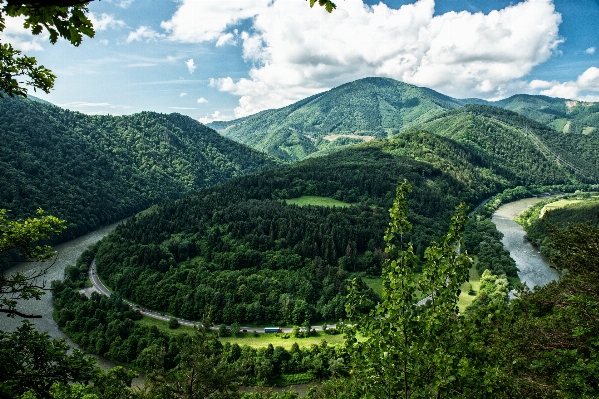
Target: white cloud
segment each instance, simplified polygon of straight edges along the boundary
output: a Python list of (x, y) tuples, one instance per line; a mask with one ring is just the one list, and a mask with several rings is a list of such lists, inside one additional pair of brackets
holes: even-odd
[(125, 21), (115, 19), (114, 16), (104, 13), (102, 13), (98, 18), (93, 12), (89, 12), (87, 15), (92, 23), (95, 30), (97, 31), (106, 30), (109, 28), (116, 28), (125, 26)]
[(152, 41), (156, 41), (158, 39), (166, 37), (164, 34), (161, 34), (146, 26), (141, 26), (134, 32), (130, 32), (126, 40), (128, 44), (134, 41), (140, 41), (145, 40), (148, 42)]
[(232, 33), (225, 33), (218, 38), (216, 42), (216, 47), (220, 47), (229, 44), (234, 45), (232, 44), (236, 44), (235, 37), (236, 36)]
[(585, 50), (586, 55), (587, 54), (590, 54), (591, 55), (595, 53), (596, 49), (595, 47), (589, 47), (589, 48)]
[(219, 112), (218, 110), (211, 114), (211, 115), (200, 118), (198, 120), (200, 123), (207, 124), (217, 120), (221, 121), (225, 121), (230, 120), (234, 118), (232, 115), (222, 115), (220, 111)]
[(540, 94), (555, 97), (580, 100), (597, 101), (599, 98), (599, 68), (595, 67), (590, 67), (579, 76), (576, 81), (570, 81), (564, 82), (554, 81), (550, 82), (546, 81), (535, 81), (531, 82), (530, 87), (533, 89), (545, 89), (540, 91)]
[(193, 74), (197, 67), (195, 66), (194, 61), (193, 59), (188, 59), (190, 60), (185, 61), (185, 63), (190, 74)]
[(118, 4), (119, 7), (127, 9), (134, 1), (135, 0), (121, 0)]
[[(133, 108), (127, 105), (120, 105), (114, 104), (107, 102), (94, 102), (76, 101), (63, 104), (56, 104), (59, 106), (73, 110), (76, 110), (88, 114), (92, 115), (99, 114), (106, 114), (111, 112), (115, 112), (120, 113), (119, 110), (125, 110)], [(104, 110), (89, 110), (89, 108), (99, 108)]]
[(199, 104), (208, 103), (208, 100), (202, 97), (198, 99), (197, 98), (197, 103)]
[(184, 42), (220, 41), (244, 20), (251, 21), (252, 28), (238, 34), (243, 46), (243, 57), (254, 64), (249, 76), (235, 81), (229, 77), (213, 80), (212, 84), (220, 90), (240, 96), (239, 105), (235, 110), (236, 116), (243, 116), (268, 108), (280, 107), (346, 82), (366, 76), (386, 76), (410, 83), (431, 88), (456, 97), (481, 97), (491, 99), (502, 97), (537, 65), (545, 61), (554, 54), (562, 41), (558, 34), (561, 17), (550, 0), (528, 0), (490, 13), (452, 12), (434, 16), (435, 0), (422, 0), (394, 9), (382, 3), (369, 7), (360, 0), (346, 0), (337, 2), (338, 7), (331, 15), (321, 8), (310, 9), (309, 3), (295, 0), (209, 1), (182, 0), (176, 14), (160, 25), (169, 32), (169, 39)]
[(187, 93), (183, 92), (181, 94), (180, 92), (180, 97), (188, 96), (187, 95)]
[(196, 43), (218, 39), (227, 28), (237, 24), (245, 19), (251, 18), (262, 12), (268, 7), (272, 0), (240, 0), (208, 1), (182, 0), (179, 8), (169, 21), (163, 21), (160, 26), (169, 33), (172, 40), (190, 43)]
[(23, 25), (25, 18), (22, 16), (14, 18), (10, 17), (5, 17), (5, 29), (0, 34), (0, 41), (12, 44), (14, 48), (24, 52), (33, 51), (39, 51), (43, 50), (41, 43), (48, 39), (48, 34), (45, 32), (39, 35), (33, 35), (29, 30), (24, 28)]

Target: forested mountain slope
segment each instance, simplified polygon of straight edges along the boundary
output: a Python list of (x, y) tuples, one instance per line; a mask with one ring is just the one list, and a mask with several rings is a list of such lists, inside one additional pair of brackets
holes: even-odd
[[(421, 131), (410, 131), (393, 139), (375, 141), (316, 159), (309, 159), (285, 168), (264, 171), (239, 178), (179, 200), (164, 202), (140, 214), (121, 225), (101, 243), (97, 256), (98, 272), (109, 285), (125, 297), (150, 308), (167, 311), (186, 318), (196, 319), (210, 311), (215, 322), (298, 323), (343, 317), (344, 313), (346, 279), (353, 271), (365, 271), (374, 275), (380, 273), (384, 230), (388, 223), (388, 214), (397, 181), (406, 177), (415, 188), (409, 199), (413, 229), (410, 238), (415, 243), (415, 251), (421, 253), (429, 241), (441, 237), (456, 204), (462, 199), (471, 205), (505, 188), (519, 185), (576, 183), (576, 179), (554, 162), (546, 161), (542, 154), (526, 145), (513, 145), (512, 140), (497, 134), (494, 151), (486, 152), (448, 138)], [(347, 208), (296, 207), (281, 200), (303, 195), (329, 196), (355, 205)], [(495, 153), (514, 152), (513, 158), (503, 159)]]
[(364, 140), (389, 137), (445, 111), (465, 104), (464, 102), (445, 96), (430, 89), (418, 87), (388, 78), (376, 78), (372, 77), (358, 80), (310, 97), (281, 109), (264, 111), (247, 117), (227, 122), (215, 122), (209, 125), (225, 136), (285, 160), (297, 161), (314, 152), (331, 147), (360, 143)]
[(177, 114), (168, 115), (146, 112), (129, 116), (90, 116), (70, 111), (39, 101), (5, 98), (0, 101), (0, 140), (2, 147), (0, 154), (0, 207), (10, 209), (12, 218), (21, 218), (32, 215), (38, 207), (68, 221), (68, 229), (59, 237), (64, 240), (77, 236), (103, 225), (125, 218), (166, 198), (177, 198), (192, 191), (226, 181), (230, 178), (277, 164), (274, 160), (252, 149), (224, 138), (191, 118)]
[(268, 110), (243, 118), (231, 121), (216, 121), (209, 125), (223, 135), (284, 160), (297, 161), (311, 154), (326, 154), (345, 146), (354, 145), (370, 139), (390, 137), (461, 106), (471, 104), (488, 105), (513, 111), (551, 128), (553, 132), (599, 135), (599, 103), (594, 103), (531, 95), (516, 95), (503, 100), (492, 102), (474, 98), (460, 100), (443, 95), (430, 89), (414, 86), (387, 78), (372, 77), (358, 80), (310, 97), (286, 107), (274, 110)]
[[(559, 134), (549, 127), (531, 120), (511, 111), (484, 105), (469, 105), (452, 111), (421, 125), (420, 128), (435, 134), (450, 138), (462, 143), (488, 159), (495, 165), (511, 165), (518, 164), (523, 165), (512, 178), (521, 181), (533, 175), (546, 175), (559, 168), (573, 172), (566, 164), (572, 165), (588, 176), (579, 174), (577, 178), (594, 183), (599, 182), (599, 135), (579, 135)], [(535, 139), (545, 144), (543, 148), (547, 156), (542, 156)]]
[(553, 128), (558, 132), (578, 134), (588, 134), (599, 135), (599, 103), (587, 102), (542, 96), (525, 95), (520, 94), (495, 102), (489, 102), (488, 104), (510, 110)]

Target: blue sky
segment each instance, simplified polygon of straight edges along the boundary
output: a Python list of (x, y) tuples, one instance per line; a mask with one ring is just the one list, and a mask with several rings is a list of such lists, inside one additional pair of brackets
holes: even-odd
[(244, 116), (266, 109), (284, 106), (311, 95), (366, 76), (384, 76), (427, 87), (457, 98), (474, 97), (497, 100), (518, 93), (538, 94), (599, 102), (599, 0), (529, 0), (520, 2), (500, 0), (390, 0), (381, 3), (365, 0), (337, 0), (338, 9), (329, 15), (318, 6), (311, 10), (305, 0), (104, 0), (92, 2), (89, 7), (97, 35), (76, 48), (64, 42), (51, 45), (44, 36), (34, 38), (19, 27), (19, 21), (9, 21), (0, 38), (36, 58), (59, 77), (50, 95), (39, 92), (32, 94), (63, 107), (91, 114), (129, 114), (146, 110), (168, 113), (178, 112), (206, 122)]

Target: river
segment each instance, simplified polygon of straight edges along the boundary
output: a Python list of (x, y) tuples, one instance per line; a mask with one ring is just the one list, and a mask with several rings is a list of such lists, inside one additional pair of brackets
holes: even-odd
[[(45, 286), (49, 287), (51, 281), (63, 279), (66, 266), (75, 264), (77, 259), (87, 247), (97, 242), (105, 236), (117, 226), (121, 222), (118, 222), (94, 231), (78, 238), (55, 246), (54, 248), (57, 252), (57, 256), (55, 261), (51, 266), (42, 280), (46, 282)], [(38, 331), (47, 331), (52, 338), (63, 338), (72, 346), (76, 346), (60, 329), (52, 317), (53, 310), (51, 293), (49, 291), (38, 300), (19, 301), (17, 309), (25, 313), (30, 314), (42, 315), (42, 319), (29, 319)], [(47, 267), (49, 263), (25, 262), (27, 263), (21, 263), (10, 269), (7, 273), (21, 272), (26, 274), (32, 271), (37, 270), (43, 267)], [(7, 331), (15, 331), (17, 327), (21, 325), (23, 319), (19, 317), (11, 318), (0, 315), (0, 330)], [(114, 367), (114, 364), (102, 358), (98, 358), (98, 364), (103, 368), (107, 368)]]
[(514, 221), (519, 214), (536, 203), (546, 198), (527, 198), (516, 201), (500, 206), (492, 216), (492, 221), (503, 235), (502, 243), (505, 249), (509, 251), (516, 264), (519, 269), (518, 275), (522, 283), (526, 283), (528, 287), (532, 289), (536, 286), (543, 286), (550, 282), (558, 279), (559, 274), (555, 269), (551, 268), (548, 259), (539, 253), (537, 249), (533, 247), (531, 243), (524, 238), (525, 233), (522, 227)]

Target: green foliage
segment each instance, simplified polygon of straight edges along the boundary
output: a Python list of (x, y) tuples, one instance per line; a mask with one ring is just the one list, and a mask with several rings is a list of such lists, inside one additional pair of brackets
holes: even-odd
[(3, 77), (0, 81), (0, 98), (4, 97), (3, 93), (12, 96), (16, 95), (25, 97), (27, 94), (27, 88), (20, 86), (22, 77), (29, 78), (24, 83), (25, 85), (32, 86), (36, 89), (40, 89), (48, 94), (53, 85), (56, 76), (48, 69), (43, 66), (38, 66), (35, 57), (21, 56), (22, 52), (13, 48), (10, 43), (0, 44), (0, 71)]
[(330, 13), (335, 9), (336, 9), (336, 4), (329, 0), (310, 0), (310, 6), (311, 8), (318, 2), (319, 5), (325, 7), (326, 11)]
[(171, 329), (175, 329), (179, 327), (180, 325), (180, 324), (177, 318), (172, 317), (169, 319), (168, 326)]
[(473, 310), (482, 306), (489, 307), (489, 306), (496, 307), (500, 307), (507, 304), (509, 288), (509, 284), (506, 276), (502, 275), (498, 276), (491, 273), (489, 269), (486, 269), (483, 273), (480, 279), (480, 288), (471, 306), (466, 310), (471, 312)]
[[(592, 127), (595, 133), (599, 127), (599, 106), (595, 103), (568, 100), (543, 96), (519, 95), (515, 95), (511, 97), (491, 104), (516, 112), (526, 117), (551, 127), (561, 133), (578, 134), (582, 134), (585, 128)], [(567, 130), (564, 126), (568, 126)]]
[(95, 359), (87, 356), (77, 349), (71, 352), (71, 348), (62, 340), (51, 339), (47, 333), (38, 333), (29, 322), (25, 321), (14, 333), (0, 332), (0, 381), (0, 397), (17, 397), (28, 391), (32, 391), (36, 394), (45, 397), (51, 386), (55, 383), (81, 382), (86, 383), (94, 379), (97, 372), (94, 366)]
[[(563, 199), (555, 198), (542, 201), (536, 204), (523, 212), (516, 220), (520, 224), (521, 224), (526, 232), (526, 237), (545, 255), (551, 257), (558, 255), (555, 249), (550, 245), (551, 241), (550, 236), (552, 230), (565, 228), (571, 224), (573, 225), (586, 222), (599, 227), (599, 201), (596, 197), (584, 198), (581, 194), (576, 194), (570, 199), (567, 197)], [(563, 204), (563, 206), (557, 207), (553, 207), (552, 203)], [(542, 216), (541, 213), (545, 207), (546, 210)]]
[(39, 284), (38, 279), (44, 275), (47, 268), (34, 269), (32, 272), (26, 273), (19, 272), (10, 274), (4, 272), (11, 264), (21, 261), (31, 262), (35, 261), (44, 262), (51, 260), (56, 254), (49, 245), (44, 245), (40, 243), (49, 239), (52, 235), (60, 233), (65, 227), (65, 221), (50, 215), (45, 215), (42, 209), (37, 210), (38, 217), (21, 220), (12, 220), (8, 218), (7, 209), (0, 209), (0, 313), (5, 313), (10, 317), (17, 315), (23, 317), (42, 317), (40, 316), (24, 314), (16, 309), (18, 300), (40, 299), (44, 293), (44, 284)]
[(0, 136), (3, 146), (0, 156), (0, 202), (3, 208), (10, 209), (14, 218), (24, 218), (40, 207), (50, 213), (68, 221), (68, 229), (60, 239), (72, 239), (97, 228), (127, 217), (167, 198), (177, 198), (198, 189), (220, 183), (237, 176), (277, 164), (262, 154), (229, 141), (190, 118), (176, 114), (166, 115), (147, 112), (129, 116), (90, 116), (66, 110), (38, 101), (5, 98), (0, 102)]
[(599, 334), (599, 267), (599, 229), (589, 224), (581, 224), (553, 232), (551, 244), (556, 250), (553, 262), (561, 269), (569, 269), (568, 273), (555, 282), (534, 291), (522, 293), (517, 301), (513, 302), (512, 311), (497, 335), (488, 344), (502, 349), (505, 369), (510, 377), (510, 385), (515, 388), (518, 397), (571, 398), (590, 398), (599, 396), (599, 363), (597, 341)]
[[(451, 387), (462, 367), (463, 347), (467, 345), (463, 335), (467, 333), (464, 317), (459, 315), (457, 305), (461, 286), (467, 279), (472, 260), (460, 250), (463, 243), (464, 226), (466, 221), (465, 204), (460, 205), (457, 209), (448, 232), (441, 244), (433, 243), (426, 250), (421, 275), (413, 273), (419, 262), (411, 243), (404, 241), (412, 226), (408, 219), (406, 195), (412, 187), (404, 181), (397, 189), (396, 198), (390, 211), (391, 221), (385, 235), (386, 251), (389, 255), (383, 271), (383, 301), (365, 315), (359, 309), (364, 300), (352, 286), (347, 307), (350, 326), (346, 328), (348, 350), (351, 356), (352, 376), (357, 382), (358, 397), (437, 397)], [(423, 292), (429, 296), (420, 303), (416, 300), (416, 291)], [(358, 340), (358, 334), (365, 338)]]
[[(49, 39), (52, 44), (56, 43), (60, 36), (75, 46), (79, 46), (84, 36), (93, 37), (95, 33), (91, 21), (86, 15), (88, 1), (55, 1), (33, 2), (7, 0), (0, 2), (0, 32), (5, 30), (5, 17), (24, 17), (23, 27), (35, 35), (39, 35), (45, 29), (49, 34)], [(6, 94), (11, 97), (16, 96), (27, 97), (27, 89), (22, 84), (28, 85), (48, 93), (53, 86), (56, 76), (43, 66), (38, 66), (35, 57), (20, 56), (21, 52), (13, 47), (10, 43), (0, 44), (0, 99)]]

